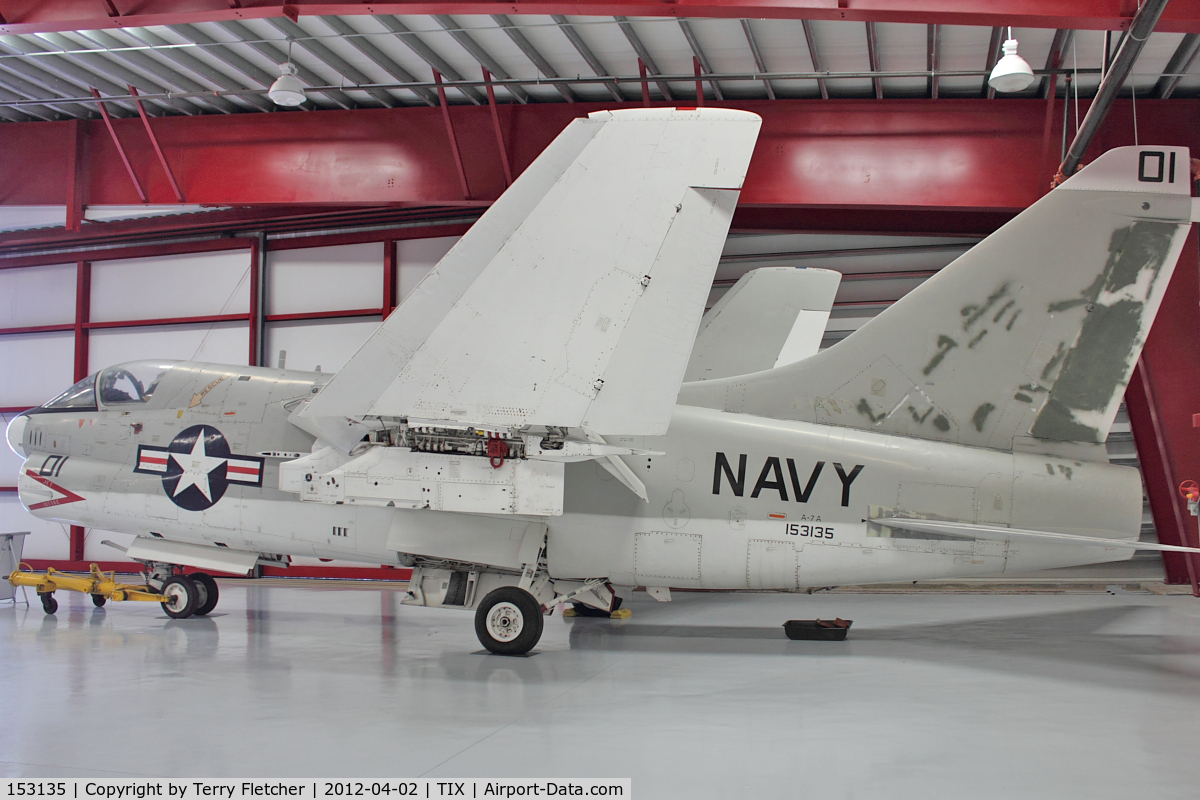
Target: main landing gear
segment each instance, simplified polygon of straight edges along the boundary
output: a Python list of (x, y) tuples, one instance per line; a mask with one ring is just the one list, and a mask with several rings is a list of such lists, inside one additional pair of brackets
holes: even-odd
[(475, 619), (475, 629), (480, 642), (489, 651), (503, 655), (524, 655), (536, 645), (543, 631), (544, 618), (541, 606), (530, 593), (515, 586), (505, 586), (492, 591), (482, 600), (477, 609)]

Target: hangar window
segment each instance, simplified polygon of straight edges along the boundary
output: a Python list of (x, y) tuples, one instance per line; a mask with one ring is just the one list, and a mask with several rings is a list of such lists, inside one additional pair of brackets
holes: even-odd
[(150, 399), (157, 387), (161, 376), (172, 368), (173, 363), (155, 362), (131, 362), (106, 369), (100, 373), (97, 383), (100, 402), (106, 406), (146, 402)]

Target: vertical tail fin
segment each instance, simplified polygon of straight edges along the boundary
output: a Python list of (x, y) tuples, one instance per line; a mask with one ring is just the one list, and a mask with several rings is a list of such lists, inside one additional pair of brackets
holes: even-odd
[(1126, 147), (1109, 151), (842, 342), (804, 361), (758, 375), (687, 385), (679, 402), (779, 418), (803, 420), (1001, 449), (1036, 449), (1046, 442), (1100, 443), (1106, 437), (1188, 232), (1191, 208), (1188, 150), (1174, 147)]

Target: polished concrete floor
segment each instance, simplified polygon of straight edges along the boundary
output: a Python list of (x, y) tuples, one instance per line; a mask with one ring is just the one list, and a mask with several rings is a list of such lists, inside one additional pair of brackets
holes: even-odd
[[(224, 581), (221, 605), (209, 619), (168, 620), (157, 605), (127, 602), (96, 610), (86, 597), (61, 593), (59, 613), (46, 618), (39, 605), (0, 608), (0, 773), (7, 777), (175, 777), (631, 778), (635, 798), (1193, 798), (1200, 795), (1200, 599), (1124, 592), (1013, 595), (959, 594), (677, 595), (669, 605), (635, 594), (629, 621), (549, 618), (541, 645), (525, 659), (490, 656), (479, 648), (469, 614), (401, 606), (395, 588)], [(779, 627), (786, 619), (836, 616), (855, 620), (845, 643), (790, 642)]]

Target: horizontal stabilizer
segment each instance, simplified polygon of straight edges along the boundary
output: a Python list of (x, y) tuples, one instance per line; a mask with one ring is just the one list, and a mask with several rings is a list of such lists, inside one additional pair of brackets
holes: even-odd
[(298, 413), (307, 417), (395, 416), (513, 428), (532, 425), (582, 427), (601, 434), (654, 435), (665, 433), (761, 122), (753, 113), (724, 109), (635, 109), (597, 112), (571, 123), (454, 247), (333, 380)]
[(999, 539), (1020, 538), (1037, 539), (1065, 544), (1173, 552), (1200, 553), (1200, 549), (1180, 546), (1141, 542), (1135, 539), (1113, 539), (1102, 536), (1030, 530), (960, 522), (882, 517), (869, 520), (882, 526), (927, 533), (960, 535), (969, 538)]
[(839, 272), (821, 269), (800, 269), (792, 267), (768, 267), (749, 271), (740, 278), (703, 317), (685, 376), (684, 381), (708, 380), (763, 371), (804, 359), (818, 352), (841, 277)]

